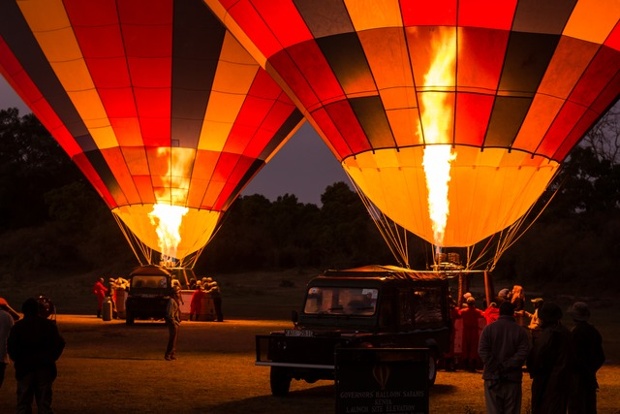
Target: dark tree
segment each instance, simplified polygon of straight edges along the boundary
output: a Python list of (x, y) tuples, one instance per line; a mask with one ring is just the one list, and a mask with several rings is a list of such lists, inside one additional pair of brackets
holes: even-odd
[(11, 229), (43, 224), (48, 218), (43, 196), (49, 190), (72, 182), (80, 178), (81, 174), (56, 142), (34, 116), (30, 114), (20, 117), (17, 108), (10, 108), (6, 110), (0, 110), (0, 229)]
[(321, 210), (322, 228), (319, 236), (323, 254), (326, 265), (338, 268), (371, 264), (383, 264), (394, 261), (386, 245), (359, 196), (344, 182), (338, 182), (327, 187), (321, 198), (323, 205)]
[(132, 256), (125, 240), (110, 212), (101, 199), (62, 149), (32, 114), (20, 117), (17, 109), (12, 108), (0, 111), (0, 232), (3, 236), (0, 241), (0, 258), (10, 270), (35, 274), (45, 271), (82, 271), (111, 264), (126, 263)]

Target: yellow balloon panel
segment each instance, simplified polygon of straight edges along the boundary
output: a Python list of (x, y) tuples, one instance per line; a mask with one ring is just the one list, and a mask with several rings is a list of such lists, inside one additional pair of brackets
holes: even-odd
[[(176, 258), (183, 258), (205, 246), (213, 234), (222, 213), (221, 211), (202, 210), (190, 208), (184, 216), (179, 231), (181, 239), (176, 250)], [(160, 240), (158, 236), (156, 224), (151, 221), (150, 216), (153, 211), (154, 204), (145, 204), (143, 205), (136, 205), (124, 206), (113, 209), (112, 213), (119, 217), (122, 221), (135, 235), (140, 241), (150, 248), (157, 251), (161, 251)]]
[[(509, 152), (504, 149), (487, 148), (483, 151), (474, 147), (456, 146), (452, 151), (456, 155), (451, 164), (448, 194), (449, 212), (442, 246), (460, 247), (469, 246), (509, 226), (525, 214), (540, 196), (556, 173), (559, 164), (541, 157), (533, 157), (529, 154), (518, 151)], [(367, 197), (386, 215), (401, 226), (430, 242), (436, 244), (430, 216), (425, 172), (421, 161), (424, 155), (424, 147), (413, 147), (398, 150), (389, 149), (363, 153), (343, 160), (343, 167)]]

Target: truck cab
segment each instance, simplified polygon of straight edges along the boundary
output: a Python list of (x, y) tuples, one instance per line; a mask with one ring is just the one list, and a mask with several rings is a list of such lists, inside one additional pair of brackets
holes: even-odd
[(449, 349), (451, 325), (448, 300), (448, 281), (444, 274), (436, 272), (418, 272), (391, 266), (366, 266), (358, 268), (343, 270), (329, 270), (311, 280), (307, 286), (300, 310), (293, 312), (293, 326), (289, 329), (256, 337), (256, 365), (271, 367), (270, 381), (272, 394), (278, 396), (287, 395), (292, 379), (311, 382), (322, 379), (334, 379), (335, 367), (334, 356), (336, 347), (390, 348), (429, 348), (429, 384), (435, 383), (438, 359)]
[(174, 289), (172, 285), (173, 278), (171, 273), (165, 268), (154, 265), (148, 265), (139, 267), (133, 270), (128, 277), (130, 284), (127, 298), (125, 303), (126, 321), (126, 325), (133, 325), (136, 319), (140, 319), (145, 320), (152, 319), (156, 320), (163, 319), (166, 314), (168, 300)]

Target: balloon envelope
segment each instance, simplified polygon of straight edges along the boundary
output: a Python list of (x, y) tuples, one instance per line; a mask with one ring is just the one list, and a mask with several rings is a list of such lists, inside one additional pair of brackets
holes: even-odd
[(142, 242), (151, 248), (163, 252), (152, 213), (155, 204), (179, 207), (184, 213), (179, 232), (181, 239), (172, 255), (180, 259), (205, 246), (223, 213), (249, 181), (302, 122), (302, 115), (281, 89), (239, 44), (201, 0), (97, 0), (33, 0), (15, 1), (3, 0), (0, 5), (0, 71), (87, 177), (110, 208)]
[[(323, 2), (311, 1), (205, 0), (231, 31), (296, 102), (363, 193), (391, 219), (430, 242), (445, 246), (470, 246), (512, 224), (534, 204), (553, 177), (561, 162), (597, 119), (617, 100), (620, 89), (620, 2), (613, 0), (539, 1), (533, 0), (426, 1), (350, 0)], [(442, 239), (438, 244), (429, 204), (430, 189), (428, 167), (438, 167), (438, 162), (424, 162), (425, 152), (434, 146), (449, 148), (449, 176), (445, 199), (449, 209)]]

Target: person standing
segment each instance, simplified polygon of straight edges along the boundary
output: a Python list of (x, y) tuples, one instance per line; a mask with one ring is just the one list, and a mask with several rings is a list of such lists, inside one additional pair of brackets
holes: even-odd
[(106, 297), (108, 292), (108, 288), (104, 284), (104, 278), (100, 277), (94, 285), (93, 288), (93, 292), (97, 299), (98, 304), (97, 311), (97, 318), (101, 317), (103, 303)]
[(221, 291), (219, 287), (218, 283), (210, 278), (209, 279), (207, 293), (209, 293), (213, 301), (215, 311), (216, 315), (216, 322), (223, 322), (224, 319), (222, 309), (222, 302)]
[(179, 306), (179, 293), (175, 288), (168, 299), (166, 311), (165, 322), (168, 328), (169, 333), (169, 337), (164, 359), (170, 361), (176, 360), (176, 344), (178, 336), (178, 333), (181, 321), (181, 314)]
[(482, 328), (485, 326), (486, 322), (483, 312), (476, 307), (474, 296), (469, 296), (466, 301), (467, 307), (459, 310), (463, 325), (462, 350), (462, 361), (465, 369), (471, 372), (475, 371), (480, 362), (480, 358), (478, 354), (479, 339)]
[(531, 391), (532, 395), (531, 404), (531, 414), (565, 414), (567, 410), (570, 391), (571, 379), (574, 357), (573, 353), (571, 335), (568, 329), (561, 323), (562, 315), (561, 309), (555, 303), (544, 303), (538, 313), (541, 323), (542, 330), (538, 336), (527, 361), (527, 368), (532, 379)]
[(0, 309), (2, 309), (9, 313), (9, 314), (13, 319), (14, 323), (15, 322), (20, 319), (20, 314), (11, 307), (6, 299), (2, 297), (0, 297)]
[(56, 361), (60, 358), (65, 346), (65, 341), (59, 332), (55, 322), (39, 315), (39, 304), (35, 298), (29, 298), (22, 304), (23, 319), (16, 322), (10, 332), (7, 342), (7, 348), (9, 356), (14, 363), (15, 375), (17, 382), (17, 413), (31, 413), (33, 398), (36, 402), (38, 413), (45, 414), (52, 413), (52, 385), (57, 376)]
[(9, 362), (9, 359), (7, 349), (7, 341), (10, 331), (14, 324), (14, 318), (7, 310), (0, 306), (0, 388), (2, 387), (4, 380), (5, 376), (6, 368)]
[(525, 294), (522, 285), (514, 285), (510, 293), (510, 302), (513, 304), (515, 312), (515, 318), (518, 324), (523, 327), (527, 326), (525, 315), (525, 302), (526, 304)]
[(191, 321), (195, 320), (199, 320), (200, 314), (202, 310), (202, 303), (206, 296), (206, 293), (200, 281), (198, 281), (195, 289), (191, 296), (189, 316), (189, 320)]
[(534, 312), (532, 313), (525, 311), (525, 316), (531, 319), (528, 327), (531, 337), (532, 345), (534, 344), (541, 330), (541, 322), (538, 314), (540, 307), (544, 304), (544, 300), (541, 298), (535, 298), (531, 300), (534, 307)]
[(491, 302), (490, 304), (483, 312), (486, 321), (486, 325), (488, 325), (493, 322), (497, 321), (500, 315), (499, 313), (499, 309), (496, 303), (497, 302)]
[(498, 306), (501, 305), (502, 302), (508, 300), (510, 300), (510, 290), (507, 288), (502, 288), (498, 293), (496, 303), (497, 301)]
[(569, 400), (568, 414), (597, 414), (597, 400), (596, 393), (599, 386), (595, 375), (605, 361), (605, 357), (602, 345), (602, 337), (598, 330), (588, 322), (590, 318), (590, 311), (588, 305), (583, 302), (576, 302), (567, 310), (574, 322), (574, 326), (571, 330), (572, 343), (575, 354), (575, 362), (573, 368), (573, 385)]
[(530, 349), (530, 343), (526, 330), (517, 324), (514, 317), (514, 307), (509, 301), (505, 301), (500, 305), (498, 319), (484, 328), (481, 335), (478, 352), (484, 364), (483, 373), (485, 400), (487, 413), (494, 414), (517, 414), (521, 413), (522, 391), (522, 367), (528, 356)]

